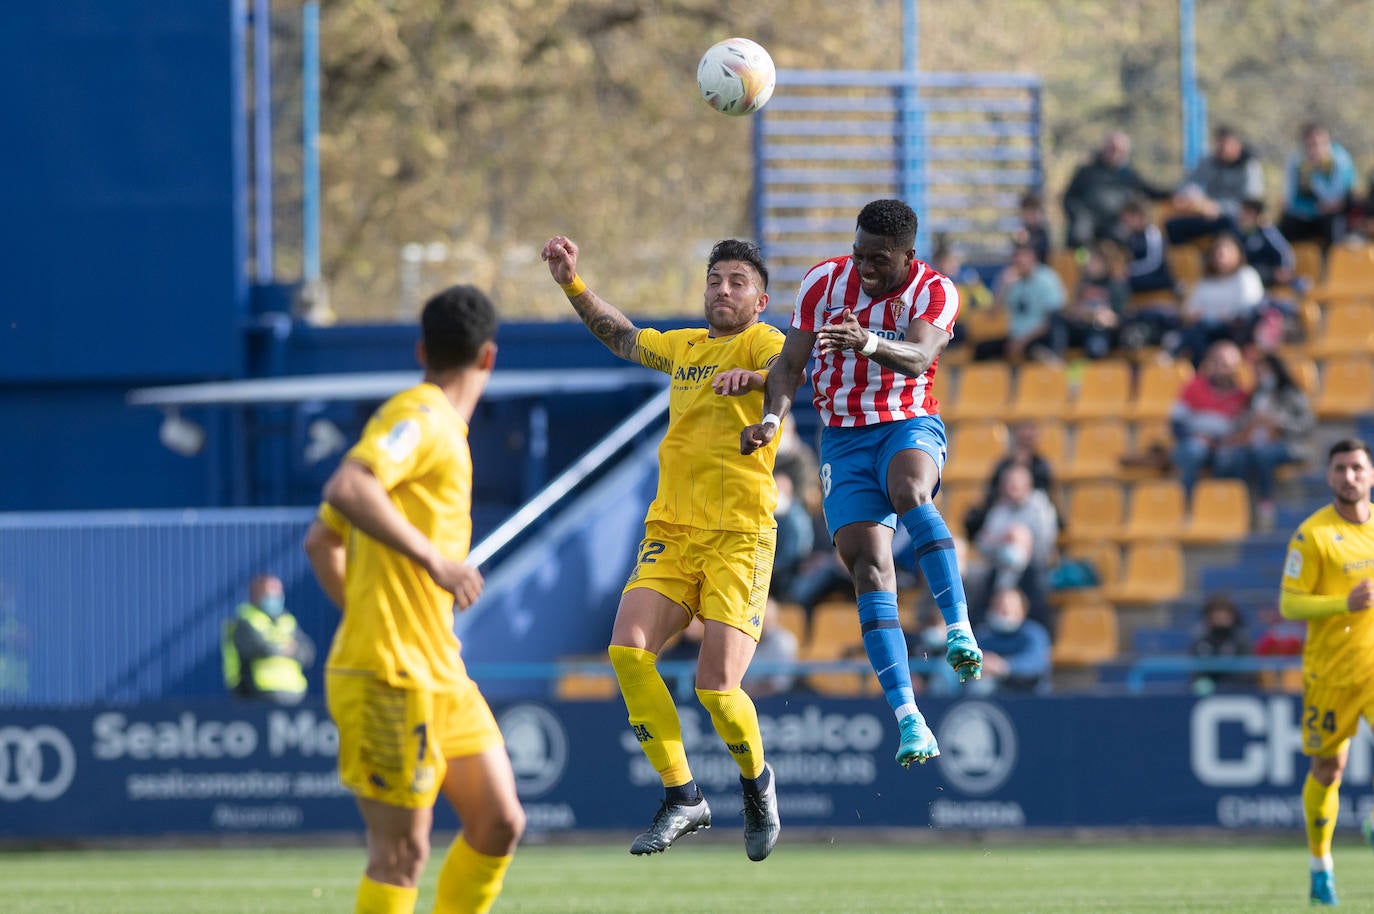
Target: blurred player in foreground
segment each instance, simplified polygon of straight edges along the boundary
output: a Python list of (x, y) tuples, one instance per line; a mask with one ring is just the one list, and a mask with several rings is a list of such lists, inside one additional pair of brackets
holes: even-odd
[[(1312, 759), (1302, 796), (1311, 863), (1310, 899), (1313, 904), (1336, 905), (1331, 848), (1339, 807), (1338, 789), (1360, 716), (1374, 724), (1374, 669), (1369, 661), (1374, 652), (1374, 603), (1374, 525), (1370, 525), (1370, 494), (1374, 476), (1369, 447), (1358, 439), (1344, 439), (1329, 449), (1326, 477), (1334, 501), (1306, 518), (1290, 540), (1281, 583), (1280, 612), (1285, 618), (1306, 620), (1308, 629), (1303, 658), (1303, 707), (1304, 751)], [(1361, 825), (1366, 841), (1374, 844), (1374, 824), (1367, 819)]]
[(765, 373), (782, 348), (782, 333), (758, 320), (767, 305), (767, 269), (756, 244), (730, 239), (714, 246), (708, 261), (704, 299), (707, 328), (663, 331), (637, 328), (625, 315), (590, 291), (577, 274), (578, 247), (562, 235), (548, 240), (541, 256), (590, 331), (618, 356), (670, 375), (669, 425), (659, 449), (660, 472), (657, 494), (647, 513), (645, 538), (618, 607), (609, 653), (634, 733), (665, 787), (665, 798), (649, 829), (635, 838), (629, 852), (638, 855), (664, 851), (680, 837), (710, 826), (711, 812), (688, 766), (676, 706), (655, 664), (666, 642), (697, 616), (705, 622), (696, 675), (696, 694), (741, 771), (746, 852), (751, 860), (762, 860), (773, 850), (780, 828), (773, 771), (765, 762), (757, 711), (741, 684), (760, 636), (775, 550), (776, 485), (772, 474), (777, 445), (741, 460), (735, 436), (761, 404)]
[(946, 434), (931, 390), (939, 355), (950, 340), (960, 302), (953, 282), (914, 257), (917, 215), (901, 200), (877, 200), (866, 205), (858, 215), (852, 255), (833, 258), (813, 267), (803, 280), (782, 354), (766, 383), (763, 421), (743, 429), (740, 451), (747, 454), (774, 442), (780, 420), (787, 415), (813, 349), (819, 352), (811, 375), (815, 403), (824, 423), (820, 453), (824, 511), (830, 535), (852, 577), (865, 650), (899, 724), (900, 742), (895, 760), (904, 767), (939, 756), (938, 745), (915, 703), (905, 636), (899, 623), (892, 541), (898, 517), (909, 532), (919, 565), (946, 624), (947, 659), (962, 681), (980, 678), (982, 657), (968, 622), (966, 599), (950, 531), (932, 501), (946, 456)]
[(357, 914), (410, 914), (415, 908), (418, 881), (429, 854), (433, 804), (441, 791), (456, 811), (463, 827), (444, 860), (438, 879), (435, 914), (487, 912), (498, 895), (525, 822), (502, 736), (482, 695), (466, 673), (453, 627), (454, 608), (467, 609), (480, 595), (484, 581), (476, 568), (462, 563), (470, 547), (472, 472), (467, 425), (494, 366), (496, 315), (486, 295), (471, 286), (457, 286), (435, 295), (423, 308), (418, 356), (426, 372), (422, 383), (389, 399), (374, 415), (325, 488), (325, 504), (307, 536), (306, 548), (323, 590), (345, 610), (325, 667), (328, 706), (339, 730), (340, 779), (355, 795), (366, 826), (369, 857), (354, 909)]

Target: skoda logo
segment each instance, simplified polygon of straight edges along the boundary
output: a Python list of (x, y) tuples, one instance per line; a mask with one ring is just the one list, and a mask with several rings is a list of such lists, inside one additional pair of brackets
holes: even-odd
[(560, 721), (545, 707), (533, 704), (520, 704), (508, 708), (498, 720), (510, 758), (519, 796), (526, 799), (540, 796), (556, 785), (564, 773), (568, 757), (568, 743), (566, 734)]
[(943, 774), (953, 787), (966, 794), (981, 795), (993, 792), (1006, 782), (1016, 765), (1017, 743), (1015, 730), (1009, 717), (996, 705), (980, 701), (966, 701), (953, 706), (939, 723), (938, 738), (942, 753), (938, 759)]
[(0, 728), (0, 800), (11, 802), (26, 800), (51, 801), (63, 795), (75, 779), (76, 759), (73, 746), (63, 732), (51, 726), (43, 725), (28, 730), (12, 726)]

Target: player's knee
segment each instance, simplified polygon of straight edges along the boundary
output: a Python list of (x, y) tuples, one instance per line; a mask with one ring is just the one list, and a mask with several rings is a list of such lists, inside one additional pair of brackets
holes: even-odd
[(612, 644), (608, 649), (609, 658), (617, 679), (622, 685), (635, 683), (655, 674), (656, 655), (647, 651), (622, 645)]
[(430, 848), (428, 835), (420, 832), (386, 836), (372, 836), (369, 841), (368, 875), (375, 880), (395, 885), (412, 886), (418, 881), (429, 855)]
[(1311, 767), (1311, 775), (1315, 781), (1325, 787), (1338, 786), (1341, 780), (1343, 772), (1343, 766), (1340, 759), (1336, 757), (1327, 757), (1313, 756)]

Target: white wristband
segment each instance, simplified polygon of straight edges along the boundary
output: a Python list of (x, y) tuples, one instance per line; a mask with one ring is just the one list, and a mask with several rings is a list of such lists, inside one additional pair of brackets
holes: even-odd
[(874, 354), (878, 348), (879, 340), (878, 335), (869, 332), (863, 345), (857, 351), (866, 356), (870, 356)]
[(765, 425), (772, 424), (775, 428), (780, 426), (781, 419), (776, 413), (769, 413), (763, 417), (760, 424)]

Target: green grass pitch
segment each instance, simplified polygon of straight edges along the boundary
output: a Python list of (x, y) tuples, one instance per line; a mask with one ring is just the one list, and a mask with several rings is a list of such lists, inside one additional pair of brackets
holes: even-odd
[[(953, 839), (942, 845), (931, 840), (879, 843), (864, 837), (817, 843), (783, 842), (766, 863), (749, 863), (742, 849), (714, 834), (686, 840), (663, 856), (632, 859), (623, 845), (525, 846), (519, 852), (493, 914), (671, 914), (729, 912), (733, 914), (971, 914), (1244, 912), (1248, 914), (1305, 910), (1307, 856), (1300, 833), (1287, 847), (1273, 844), (1128, 842), (1107, 844)], [(9, 914), (91, 914), (247, 914), (251, 912), (349, 912), (363, 859), (362, 848), (275, 848), (265, 849), (160, 849), (0, 853), (0, 909)], [(1374, 911), (1374, 861), (1366, 848), (1338, 847), (1337, 882), (1345, 910)], [(439, 847), (421, 888), (419, 912), (430, 911)]]

